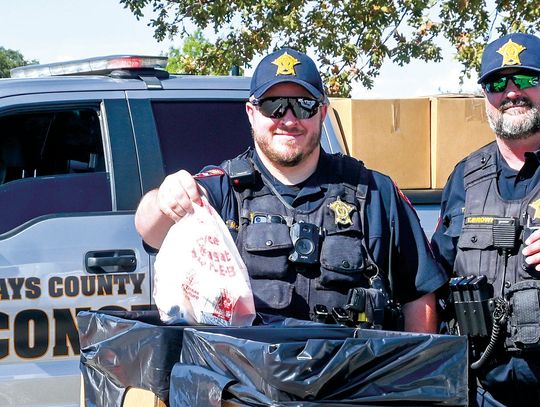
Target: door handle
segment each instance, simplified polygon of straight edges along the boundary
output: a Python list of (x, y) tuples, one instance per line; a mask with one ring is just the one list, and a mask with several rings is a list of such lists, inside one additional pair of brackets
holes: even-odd
[(85, 254), (85, 266), (87, 271), (91, 273), (107, 273), (130, 272), (134, 271), (137, 266), (137, 259), (134, 251), (130, 249), (122, 249), (118, 250), (92, 251)]

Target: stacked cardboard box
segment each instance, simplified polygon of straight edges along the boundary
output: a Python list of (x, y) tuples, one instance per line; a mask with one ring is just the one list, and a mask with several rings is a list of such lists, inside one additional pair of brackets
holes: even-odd
[(348, 148), (351, 155), (363, 161), (367, 167), (388, 174), (402, 188), (430, 188), (430, 98), (419, 98), (417, 99), (379, 99), (369, 100), (331, 99), (331, 105), (336, 111), (345, 134)]
[(431, 97), (431, 168), (432, 188), (443, 188), (455, 165), (462, 159), (475, 150), (494, 140), (495, 136), (489, 126), (485, 109), (485, 103), (483, 97), (449, 96)]
[(364, 100), (332, 98), (331, 105), (338, 117), (346, 137), (347, 146), (351, 155), (364, 161), (367, 167), (387, 174), (403, 189), (417, 189), (442, 188), (456, 163), (476, 149), (494, 140), (494, 136), (488, 124), (482, 97), (455, 95), (442, 95), (433, 97), (398, 99), (382, 99)]

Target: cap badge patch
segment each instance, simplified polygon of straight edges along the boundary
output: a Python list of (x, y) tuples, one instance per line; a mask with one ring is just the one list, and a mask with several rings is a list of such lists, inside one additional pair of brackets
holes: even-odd
[(277, 66), (276, 75), (290, 75), (297, 76), (293, 67), (298, 64), (301, 62), (286, 52), (280, 56), (271, 63)]
[(520, 62), (519, 54), (527, 48), (517, 43), (515, 43), (511, 40), (510, 40), (500, 48), (496, 51), (503, 56), (503, 60), (501, 66), (510, 65), (521, 65), (521, 60)]
[(529, 205), (531, 208), (535, 210), (535, 212), (532, 219), (534, 220), (540, 218), (540, 199), (537, 199)]
[(350, 215), (356, 208), (354, 205), (341, 201), (340, 197), (337, 197), (336, 201), (333, 202), (327, 205), (334, 213), (335, 219), (335, 223), (343, 225), (343, 226), (348, 225), (352, 225), (352, 221)]

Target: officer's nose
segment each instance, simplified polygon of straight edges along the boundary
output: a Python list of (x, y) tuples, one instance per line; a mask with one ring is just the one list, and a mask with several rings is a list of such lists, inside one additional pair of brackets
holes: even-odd
[(288, 106), (285, 111), (285, 113), (281, 120), (282, 122), (288, 125), (292, 124), (297, 122), (298, 120), (294, 114), (291, 107), (289, 106)]
[(505, 90), (507, 99), (515, 99), (521, 97), (522, 91), (521, 93), (521, 89), (517, 87), (513, 81), (514, 80), (509, 79)]

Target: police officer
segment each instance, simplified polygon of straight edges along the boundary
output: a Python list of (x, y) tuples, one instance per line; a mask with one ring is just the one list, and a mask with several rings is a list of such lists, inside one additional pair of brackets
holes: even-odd
[(496, 136), (496, 140), (475, 152), (457, 164), (444, 189), (441, 210), (441, 219), (432, 240), (434, 252), (448, 272), (458, 276), (486, 276), (493, 289), (493, 296), (506, 299), (504, 325), (498, 324), (503, 332), (493, 348), (493, 356), (473, 372), (477, 374), (481, 387), (478, 392), (480, 405), (532, 406), (540, 404), (540, 360), (538, 352), (538, 342), (540, 318), (538, 280), (540, 276), (540, 193), (540, 40), (537, 36), (520, 33), (513, 33), (502, 37), (487, 45), (483, 53), (479, 82), (484, 90), (486, 109), (489, 123)]
[[(379, 173), (365, 169), (362, 163), (350, 157), (326, 154), (320, 147), (321, 127), (327, 113), (328, 103), (320, 75), (313, 61), (306, 55), (290, 48), (284, 48), (268, 55), (258, 64), (253, 76), (246, 111), (252, 127), (255, 148), (219, 166), (206, 167), (195, 177), (183, 170), (166, 177), (161, 186), (144, 196), (137, 210), (135, 220), (137, 229), (148, 245), (159, 248), (171, 225), (193, 210), (192, 204), (201, 204), (201, 194), (206, 195), (230, 229), (249, 272), (257, 310), (266, 313), (311, 320), (321, 304), (328, 310), (338, 309), (347, 303), (351, 289), (358, 287), (369, 288), (374, 281), (384, 282), (386, 288), (393, 287), (392, 294), (395, 301), (403, 305), (405, 329), (412, 331), (435, 332), (436, 323), (434, 291), (446, 282), (446, 276), (434, 260), (414, 210), (389, 178)], [(391, 285), (388, 278), (389, 263), (394, 263)]]

